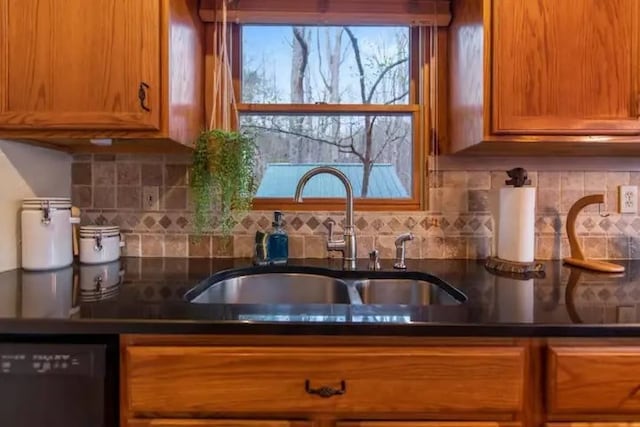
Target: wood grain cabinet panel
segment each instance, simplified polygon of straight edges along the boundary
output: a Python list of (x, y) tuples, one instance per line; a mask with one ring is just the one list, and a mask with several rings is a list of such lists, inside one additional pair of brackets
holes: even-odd
[[(609, 414), (640, 413), (640, 347), (563, 347), (553, 346), (548, 351), (548, 365), (547, 394), (549, 411), (553, 414)], [(615, 426), (619, 424), (579, 424), (565, 424), (571, 427), (596, 427), (610, 425)], [(563, 424), (559, 424), (552, 427), (559, 427)]]
[[(514, 413), (522, 409), (525, 357), (525, 349), (514, 347), (400, 347), (396, 348), (376, 347), (367, 348), (345, 347), (268, 347), (262, 348), (240, 347), (173, 347), (133, 346), (125, 349), (124, 372), (126, 407), (132, 414), (214, 414), (255, 413), (339, 414), (462, 413)], [(330, 397), (321, 397), (324, 388), (344, 391)], [(316, 395), (306, 389), (316, 389)]]
[[(204, 120), (203, 82), (204, 65), (204, 27), (198, 16), (197, 0), (0, 0), (0, 138), (32, 142), (70, 151), (188, 151), (183, 145), (191, 145), (201, 130)], [(87, 142), (94, 138), (109, 138), (115, 141), (114, 147), (97, 148)]]
[(640, 427), (640, 423), (632, 422), (567, 422), (565, 423), (546, 423), (545, 426), (548, 427)]
[[(17, 129), (28, 127), (41, 127), (61, 129), (159, 129), (160, 75), (159, 63), (160, 53), (160, 3), (156, 0), (91, 0), (3, 0), (2, 32), (6, 45), (4, 70), (5, 90), (0, 107), (0, 128)], [(142, 108), (138, 95), (141, 83), (146, 95), (145, 105), (149, 111)]]
[(639, 133), (640, 71), (638, 67), (638, 35), (640, 28), (638, 13), (640, 3), (636, 0), (540, 0), (536, 1), (501, 0), (493, 2), (491, 49), (492, 49), (493, 133), (558, 134), (594, 133), (598, 134)]
[(227, 420), (185, 419), (138, 419), (138, 420), (128, 420), (128, 427), (311, 427), (311, 423), (303, 421), (271, 420), (235, 420), (231, 419)]
[(534, 0), (457, 0), (451, 4), (453, 17), (448, 36), (449, 136), (444, 152), (497, 155), (627, 156), (640, 154), (640, 3), (636, 0)]
[(520, 427), (521, 423), (509, 422), (453, 422), (449, 421), (435, 422), (396, 421), (365, 421), (361, 422), (338, 422), (336, 427)]

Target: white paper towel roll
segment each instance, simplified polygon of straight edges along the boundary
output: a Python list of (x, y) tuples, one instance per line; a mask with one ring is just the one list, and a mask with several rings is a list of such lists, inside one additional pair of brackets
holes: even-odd
[(535, 207), (536, 191), (535, 187), (506, 187), (500, 189), (499, 203), (497, 256), (502, 259), (519, 262), (533, 262), (535, 253)]

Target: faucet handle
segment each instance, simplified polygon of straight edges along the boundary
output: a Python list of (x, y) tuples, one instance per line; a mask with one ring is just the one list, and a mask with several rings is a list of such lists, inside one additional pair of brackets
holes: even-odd
[(379, 253), (378, 249), (373, 249), (369, 254), (369, 270), (380, 270)]
[(328, 229), (328, 241), (333, 241), (333, 230), (336, 223), (334, 220), (330, 219), (328, 221), (327, 219), (326, 225)]

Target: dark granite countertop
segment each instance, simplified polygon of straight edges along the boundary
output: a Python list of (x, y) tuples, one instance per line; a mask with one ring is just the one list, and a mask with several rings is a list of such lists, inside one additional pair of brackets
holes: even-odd
[[(469, 297), (464, 304), (422, 306), (278, 305), (190, 304), (183, 299), (187, 291), (214, 273), (225, 269), (249, 266), (250, 260), (219, 259), (125, 258), (118, 262), (101, 266), (85, 266), (40, 273), (16, 270), (0, 273), (0, 334), (109, 334), (132, 333), (177, 334), (274, 334), (452, 336), (598, 336), (640, 336), (640, 261), (624, 261), (627, 271), (621, 275), (598, 274), (566, 267), (557, 261), (546, 262), (546, 278), (521, 281), (496, 276), (485, 270), (482, 261), (446, 260), (408, 260), (409, 270), (431, 273), (454, 285)], [(339, 269), (339, 263), (334, 260), (296, 260), (293, 264)], [(104, 277), (100, 292), (96, 294), (94, 278), (100, 274)], [(382, 262), (382, 269), (391, 269), (391, 260)], [(125, 271), (121, 281), (119, 271)]]

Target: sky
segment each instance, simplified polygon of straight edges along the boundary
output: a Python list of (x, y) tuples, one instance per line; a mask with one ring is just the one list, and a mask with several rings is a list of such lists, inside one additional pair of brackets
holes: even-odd
[[(291, 49), (292, 33), (291, 26), (245, 25), (242, 30), (243, 46), (243, 60), (248, 61), (254, 69), (261, 64), (265, 64), (267, 76), (275, 76), (278, 93), (282, 95), (281, 103), (290, 101), (291, 57)], [(381, 50), (387, 55), (397, 57), (397, 49), (396, 38), (398, 34), (406, 34), (408, 39), (409, 27), (383, 27), (356, 26), (350, 27), (358, 39), (364, 63), (367, 59), (378, 55)], [(343, 34), (342, 43), (342, 51), (346, 53), (345, 58), (341, 71), (341, 91), (344, 92), (343, 102), (359, 103), (359, 95), (357, 91), (358, 77), (357, 68), (348, 38)], [(325, 27), (307, 27), (312, 29), (313, 38), (310, 44), (311, 53), (309, 60), (309, 68), (312, 87), (320, 87), (321, 80), (318, 68), (317, 47), (315, 37), (316, 33), (315, 28), (320, 29), (320, 35)], [(352, 87), (351, 96), (343, 90), (348, 86)]]

